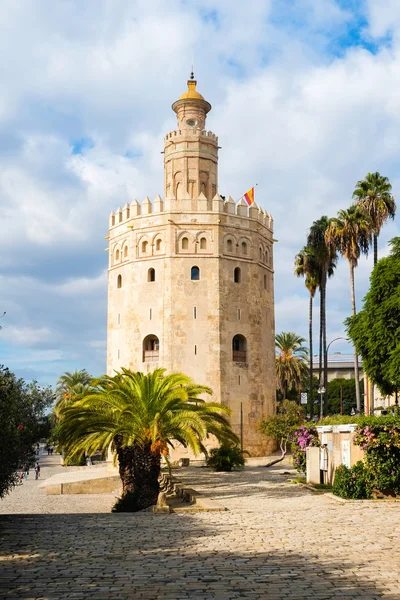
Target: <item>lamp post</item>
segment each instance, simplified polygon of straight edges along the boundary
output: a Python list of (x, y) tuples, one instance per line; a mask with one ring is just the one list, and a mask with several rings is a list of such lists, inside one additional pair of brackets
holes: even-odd
[(317, 392), (320, 396), (320, 417), (322, 420), (323, 414), (323, 396), (325, 393), (325, 387), (322, 385), (320, 385), (317, 391)]

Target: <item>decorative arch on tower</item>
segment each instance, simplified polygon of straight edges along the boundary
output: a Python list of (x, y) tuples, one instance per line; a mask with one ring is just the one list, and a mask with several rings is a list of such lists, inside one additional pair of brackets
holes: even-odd
[(155, 233), (152, 239), (152, 243), (153, 251), (154, 254), (163, 254), (165, 250), (164, 241), (163, 235), (159, 233)]
[(176, 199), (181, 199), (183, 196), (185, 191), (184, 188), (184, 175), (182, 171), (177, 171), (174, 175), (174, 195)]
[(241, 237), (238, 242), (238, 255), (245, 258), (246, 257), (250, 258), (251, 256), (251, 240), (247, 237)]
[(120, 263), (121, 261), (122, 254), (121, 249), (121, 245), (118, 243), (113, 246), (112, 257), (112, 266), (114, 266)]
[(191, 232), (187, 231), (183, 231), (178, 234), (177, 240), (177, 253), (181, 253), (188, 254), (195, 253), (195, 236)]
[(212, 244), (211, 235), (209, 231), (204, 230), (197, 233), (195, 237), (196, 248), (196, 252), (200, 254), (204, 253), (209, 254), (212, 249)]
[(148, 235), (144, 234), (138, 238), (138, 256), (143, 257), (148, 257), (152, 255), (152, 246), (150, 237)]
[(237, 239), (234, 235), (230, 234), (226, 234), (223, 239), (223, 252), (227, 254), (236, 254), (237, 248)]

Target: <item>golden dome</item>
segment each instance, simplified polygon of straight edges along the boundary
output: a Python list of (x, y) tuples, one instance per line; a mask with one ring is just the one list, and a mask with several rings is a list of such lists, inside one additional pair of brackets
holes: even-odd
[(197, 81), (193, 79), (189, 79), (187, 83), (188, 87), (188, 91), (183, 94), (179, 97), (179, 100), (190, 99), (195, 99), (204, 100), (204, 97), (199, 93), (196, 90)]

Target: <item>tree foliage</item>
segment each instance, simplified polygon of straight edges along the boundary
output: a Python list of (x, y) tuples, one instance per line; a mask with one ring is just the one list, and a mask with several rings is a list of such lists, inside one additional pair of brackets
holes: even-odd
[(280, 391), (284, 393), (286, 400), (287, 392), (293, 388), (299, 391), (308, 374), (308, 349), (302, 345), (305, 341), (305, 339), (292, 332), (284, 332), (276, 335), (276, 348), (279, 354), (276, 358), (276, 366), (277, 386)]
[(382, 394), (390, 395), (400, 388), (400, 236), (391, 240), (391, 252), (389, 256), (379, 260), (372, 273), (370, 290), (365, 297), (363, 310), (346, 320), (347, 331), (363, 361), (363, 368), (367, 375), (379, 388)]
[(17, 483), (17, 472), (27, 462), (31, 459), (33, 444), (39, 441), (46, 431), (46, 418), (45, 413), (54, 401), (54, 394), (50, 387), (44, 388), (40, 387), (37, 382), (27, 383), (23, 380), (18, 378), (6, 368), (0, 366), (0, 415), (1, 433), (0, 456), (0, 499)]
[(54, 409), (54, 414), (58, 420), (62, 411), (62, 410), (71, 403), (74, 399), (79, 397), (86, 393), (90, 390), (90, 382), (92, 378), (90, 374), (84, 369), (83, 369), (72, 372), (65, 372), (58, 378), (56, 389), (56, 403)]
[(282, 461), (286, 454), (294, 433), (297, 428), (305, 422), (305, 410), (294, 401), (285, 400), (278, 405), (277, 413), (270, 415), (260, 422), (260, 431), (267, 436), (275, 439), (280, 447), (281, 453), (281, 457), (267, 464), (266, 468), (278, 462)]
[(146, 375), (123, 368), (112, 377), (106, 375), (93, 382), (94, 388), (62, 409), (58, 433), (60, 444), (64, 447), (67, 456), (85, 452), (92, 454), (97, 450), (106, 450), (111, 445), (117, 454), (124, 495), (134, 494), (136, 509), (143, 509), (157, 501), (161, 456), (168, 456), (168, 451), (176, 442), (190, 448), (194, 453), (205, 452), (204, 441), (211, 434), (222, 442), (237, 444), (239, 440), (231, 429), (227, 418), (230, 413), (228, 408), (216, 402), (207, 402), (198, 396), (212, 393), (210, 388), (196, 384), (188, 377), (179, 373), (165, 375), (165, 369), (158, 369)]

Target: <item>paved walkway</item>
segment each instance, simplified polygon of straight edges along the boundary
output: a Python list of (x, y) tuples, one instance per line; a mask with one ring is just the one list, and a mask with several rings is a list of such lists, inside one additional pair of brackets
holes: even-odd
[[(29, 481), (12, 492), (0, 505), (0, 558), (0, 599), (35, 599), (50, 600), (73, 599), (160, 599), (164, 600), (249, 598), (253, 600), (310, 599), (327, 600), (339, 598), (370, 600), (380, 598), (400, 600), (400, 504), (338, 504), (326, 497), (288, 483), (282, 469), (252, 468), (241, 473), (215, 474), (202, 469), (189, 469), (182, 473), (182, 477), (229, 508), (227, 512), (164, 515), (108, 513), (113, 501), (111, 496), (61, 496), (46, 497), (35, 481)], [(42, 475), (47, 476), (61, 468), (43, 462)]]

